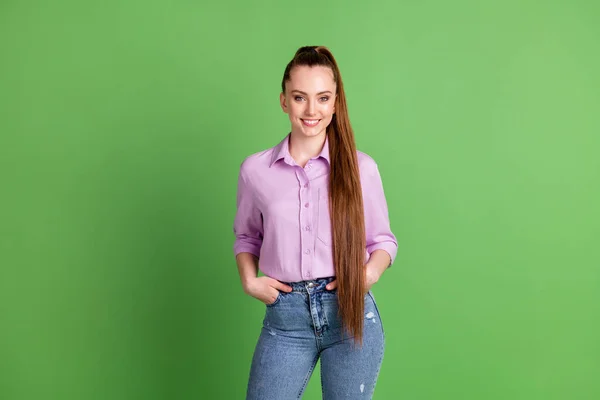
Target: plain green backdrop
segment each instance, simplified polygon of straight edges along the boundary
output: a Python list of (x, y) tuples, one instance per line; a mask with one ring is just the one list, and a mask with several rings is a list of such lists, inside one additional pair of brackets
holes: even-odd
[[(252, 355), (264, 313), (264, 304), (242, 293), (233, 253), (235, 198), (238, 169), (245, 156), (276, 145), (289, 130), (289, 121), (277, 103), (282, 73), (298, 46), (326, 45), (334, 52), (342, 72), (358, 147), (378, 161), (387, 197), (392, 228), (399, 241), (398, 259), (373, 288), (383, 319), (387, 347), (375, 395), (379, 399), (571, 400), (600, 398), (600, 55), (600, 7), (596, 1), (304, 1), (300, 2), (84, 1), (30, 2), (2, 0), (0, 12), (0, 400), (43, 399), (243, 399)], [(305, 399), (320, 399), (319, 369), (307, 387)]]

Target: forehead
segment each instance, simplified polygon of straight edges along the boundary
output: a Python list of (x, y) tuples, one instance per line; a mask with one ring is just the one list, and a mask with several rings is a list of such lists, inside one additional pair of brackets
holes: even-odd
[(290, 80), (287, 86), (289, 91), (298, 90), (311, 94), (312, 93), (317, 93), (328, 90), (334, 93), (336, 85), (334, 81), (334, 77), (333, 72), (330, 68), (322, 66), (315, 66), (311, 67), (307, 66), (298, 66), (293, 68), (290, 74)]

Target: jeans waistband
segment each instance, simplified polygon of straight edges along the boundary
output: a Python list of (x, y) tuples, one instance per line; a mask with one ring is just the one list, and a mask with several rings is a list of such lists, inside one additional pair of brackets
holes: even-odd
[(311, 280), (307, 280), (295, 282), (286, 282), (282, 281), (282, 283), (286, 284), (292, 287), (292, 292), (308, 292), (308, 288), (311, 288), (311, 292), (318, 291), (324, 291), (328, 290), (324, 287), (331, 281), (335, 280), (335, 276), (330, 276), (332, 277), (327, 277), (319, 278)]

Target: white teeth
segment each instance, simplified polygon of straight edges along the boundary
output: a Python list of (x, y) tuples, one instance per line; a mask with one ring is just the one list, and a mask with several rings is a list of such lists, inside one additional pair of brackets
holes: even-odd
[(303, 120), (305, 124), (310, 125), (315, 125), (320, 121), (318, 120)]

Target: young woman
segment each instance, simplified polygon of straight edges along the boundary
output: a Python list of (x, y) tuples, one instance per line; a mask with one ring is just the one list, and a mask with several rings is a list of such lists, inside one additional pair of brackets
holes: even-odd
[[(321, 380), (324, 399), (364, 399), (372, 396), (384, 354), (384, 333), (381, 318), (370, 289), (395, 259), (398, 243), (390, 228), (387, 206), (377, 163), (366, 154), (356, 150), (354, 135), (349, 120), (341, 75), (332, 53), (324, 46), (301, 47), (285, 69), (280, 97), (281, 107), (291, 120), (291, 132), (276, 146), (247, 157), (241, 165), (238, 182), (234, 251), (244, 292), (266, 304), (266, 314), (252, 361), (246, 399), (300, 399), (317, 361), (321, 359)], [(265, 275), (258, 278), (258, 269)]]

